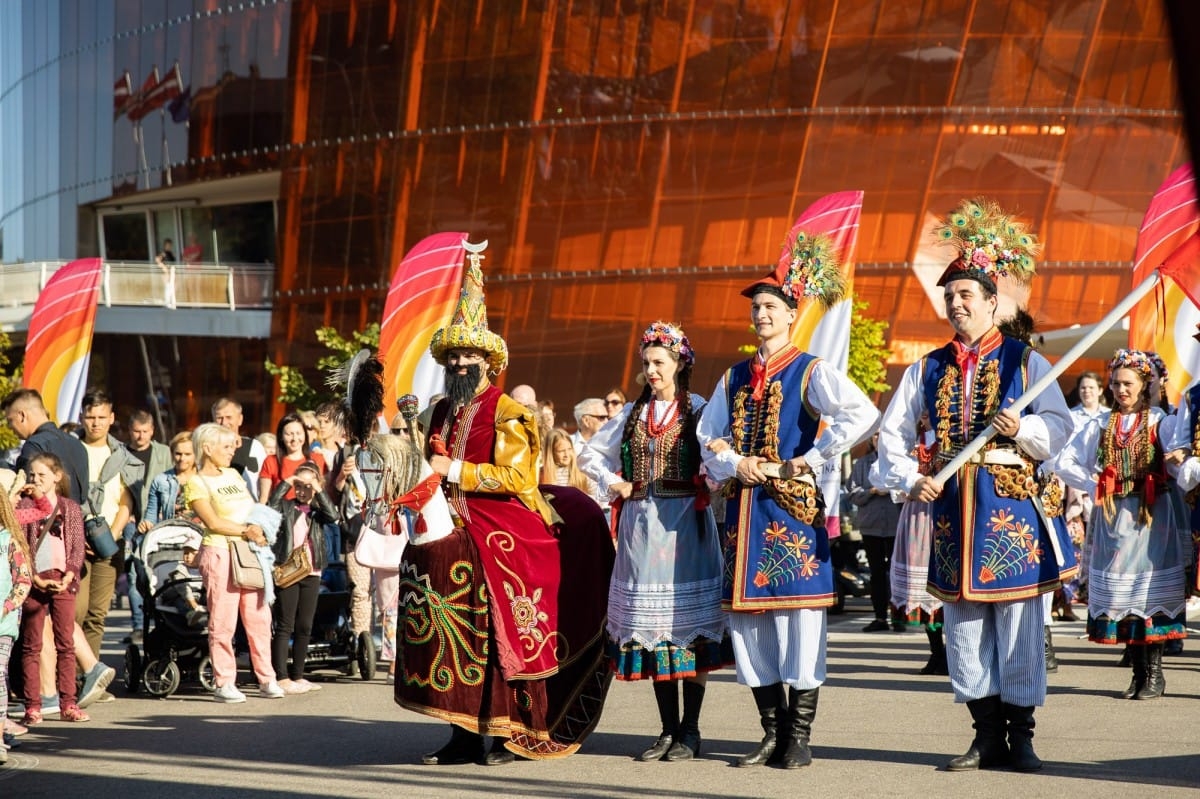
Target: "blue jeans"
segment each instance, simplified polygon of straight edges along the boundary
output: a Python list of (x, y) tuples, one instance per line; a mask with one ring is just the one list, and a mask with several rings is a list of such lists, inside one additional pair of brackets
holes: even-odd
[(137, 570), (132, 560), (142, 537), (137, 531), (136, 525), (132, 522), (126, 525), (123, 535), (125, 546), (126, 566), (128, 593), (132, 630), (137, 631), (142, 630), (144, 622), (144, 601), (137, 585)]

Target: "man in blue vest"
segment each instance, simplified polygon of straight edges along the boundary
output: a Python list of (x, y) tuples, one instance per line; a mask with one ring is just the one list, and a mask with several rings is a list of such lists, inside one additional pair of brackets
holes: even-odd
[(760, 342), (756, 355), (726, 371), (703, 412), (697, 433), (704, 450), (704, 467), (711, 480), (727, 483), (726, 531), (722, 546), (725, 560), (722, 603), (729, 613), (738, 683), (751, 687), (765, 735), (757, 748), (739, 760), (738, 766), (769, 764), (794, 769), (811, 763), (809, 743), (821, 683), (825, 680), (826, 610), (836, 599), (822, 494), (812, 473), (872, 433), (880, 413), (860, 389), (828, 363), (795, 347), (790, 337), (799, 302), (814, 298), (829, 307), (842, 297), (839, 266), (827, 238), (815, 240), (800, 234), (791, 240), (777, 269), (742, 292), (751, 302), (751, 319)]
[[(1061, 449), (1074, 426), (1058, 384), (1053, 383), (1019, 414), (1007, 407), (1051, 367), (1028, 343), (1003, 336), (994, 324), (998, 277), (1029, 282), (1038, 245), (1031, 234), (992, 203), (966, 202), (937, 230), (943, 240), (958, 247), (959, 254), (942, 276), (946, 315), (956, 334), (952, 341), (909, 367), (884, 414), (879, 437), (879, 472), (884, 488), (903, 491), (912, 499), (931, 502), (934, 526), (929, 569), (929, 592), (944, 601), (946, 643), (952, 687), (957, 701), (966, 703), (974, 720), (975, 738), (967, 753), (948, 762), (950, 772), (1008, 765), (1019, 771), (1036, 771), (1042, 766), (1032, 747), (1035, 707), (1044, 703), (1046, 687), (1041, 593), (1053, 591), (1077, 569), (1069, 545), (1064, 546), (1041, 504), (1035, 478), (1038, 464)], [(920, 474), (914, 451), (919, 418), (927, 411), (936, 439), (938, 469), (991, 424), (998, 435), (978, 454), (944, 482)]]

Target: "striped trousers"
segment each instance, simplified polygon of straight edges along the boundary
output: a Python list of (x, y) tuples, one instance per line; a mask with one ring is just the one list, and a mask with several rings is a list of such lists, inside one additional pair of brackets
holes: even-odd
[(769, 610), (759, 613), (730, 612), (728, 616), (738, 684), (757, 687), (783, 683), (799, 690), (808, 690), (819, 687), (826, 679), (826, 609)]
[(1044, 705), (1046, 690), (1046, 678), (1044, 656), (1044, 616), (1041, 595), (1025, 599), (992, 603), (966, 601), (948, 602), (943, 605), (945, 625), (946, 645), (951, 682), (956, 702), (965, 702), (999, 694), (1003, 702), (1023, 707)]

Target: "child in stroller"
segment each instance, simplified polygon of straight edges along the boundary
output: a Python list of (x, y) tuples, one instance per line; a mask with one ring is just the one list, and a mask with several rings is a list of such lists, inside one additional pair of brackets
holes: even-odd
[(184, 676), (197, 679), (206, 690), (212, 690), (211, 662), (208, 653), (207, 612), (203, 604), (203, 583), (195, 564), (203, 532), (191, 521), (174, 518), (159, 523), (144, 534), (133, 560), (134, 573), (143, 596), (147, 598), (142, 651), (133, 643), (126, 650), (125, 684), (131, 693), (144, 689), (153, 696), (165, 697), (177, 690)]

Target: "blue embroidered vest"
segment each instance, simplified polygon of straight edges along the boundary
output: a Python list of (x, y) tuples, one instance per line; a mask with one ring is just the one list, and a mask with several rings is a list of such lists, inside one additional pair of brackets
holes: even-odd
[[(1061, 518), (1050, 520), (1038, 508), (1037, 465), (1018, 449), (1026, 462), (1023, 466), (969, 463), (947, 480), (940, 497), (931, 504), (934, 526), (930, 555), (928, 592), (946, 601), (965, 600), (995, 602), (1027, 598), (1054, 589), (1079, 569)], [(1032, 348), (1017, 340), (1003, 337), (994, 328), (981, 342), (969, 397), (953, 342), (925, 357), (922, 371), (924, 400), (936, 438), (938, 457), (934, 464), (935, 472), (981, 432), (997, 412), (1021, 395), (1027, 386), (1027, 364)], [(1016, 449), (1012, 440), (996, 437), (985, 448), (985, 452), (999, 448)]]
[[(824, 516), (824, 503), (818, 487), (805, 481), (772, 479), (762, 486), (746, 486), (735, 480), (727, 512), (727, 530), (723, 548), (725, 562), (722, 603), (727, 610), (740, 611), (827, 607), (836, 602)], [(726, 374), (726, 396), (730, 413), (734, 448), (739, 454), (761, 456), (772, 462), (783, 462), (810, 451), (818, 433), (819, 416), (806, 401), (809, 378), (819, 359), (790, 345), (768, 359), (762, 397), (755, 399), (751, 359), (734, 366)]]

